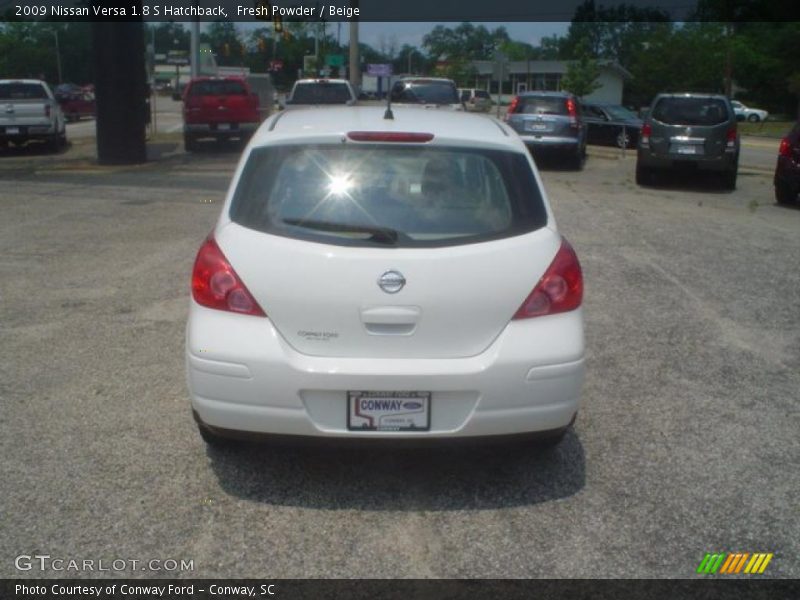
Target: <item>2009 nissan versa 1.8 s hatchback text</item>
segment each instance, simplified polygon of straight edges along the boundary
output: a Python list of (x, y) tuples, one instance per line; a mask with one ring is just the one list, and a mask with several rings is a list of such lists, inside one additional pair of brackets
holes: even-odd
[(396, 107), (393, 119), (386, 119), (382, 107), (334, 107), (281, 113), (266, 121), (245, 149), (216, 226), (198, 252), (194, 268), (186, 356), (193, 411), (205, 441), (211, 443), (252, 434), (378, 439), (458, 438), (533, 434), (546, 443), (559, 441), (577, 414), (584, 364), (581, 267), (573, 250), (558, 232), (536, 168), (519, 137), (505, 125), (480, 115)]

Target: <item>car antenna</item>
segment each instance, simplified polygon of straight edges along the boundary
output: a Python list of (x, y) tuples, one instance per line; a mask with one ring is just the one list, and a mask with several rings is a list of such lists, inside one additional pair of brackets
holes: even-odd
[(391, 107), (391, 77), (389, 75), (387, 85), (387, 107), (383, 118), (386, 120), (394, 120), (393, 113)]

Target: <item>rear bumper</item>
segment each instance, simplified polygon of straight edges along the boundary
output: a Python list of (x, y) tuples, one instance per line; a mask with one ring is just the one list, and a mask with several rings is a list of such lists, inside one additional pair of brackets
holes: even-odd
[(738, 152), (726, 152), (720, 155), (699, 157), (695, 156), (683, 156), (672, 154), (657, 154), (648, 149), (639, 147), (637, 158), (637, 164), (643, 167), (655, 169), (695, 169), (709, 171), (726, 171), (736, 167), (738, 163)]
[[(187, 328), (186, 364), (192, 407), (200, 421), (218, 430), (298, 436), (377, 439), (456, 438), (552, 432), (568, 426), (577, 411), (584, 372), (582, 310), (510, 323), (490, 347), (477, 356), (457, 359), (390, 359), (314, 357), (298, 353), (286, 343), (268, 319), (247, 317), (203, 308), (193, 303)], [(347, 430), (347, 390), (395, 391), (411, 390), (431, 392), (431, 429), (424, 432), (364, 432)], [(531, 340), (548, 340), (534, 345)]]
[(581, 146), (582, 140), (576, 137), (544, 136), (520, 135), (520, 137), (528, 149), (534, 152), (540, 151), (572, 153), (578, 152)]
[(0, 127), (0, 141), (7, 142), (22, 142), (32, 140), (46, 140), (51, 139), (56, 133), (56, 129), (54, 125), (50, 124), (38, 124), (36, 125), (19, 125)]
[[(237, 123), (184, 123), (184, 133), (193, 135), (197, 137), (214, 137), (218, 138), (239, 137), (245, 135), (252, 135), (261, 124), (257, 122), (241, 122)], [(220, 127), (226, 125), (227, 129)]]

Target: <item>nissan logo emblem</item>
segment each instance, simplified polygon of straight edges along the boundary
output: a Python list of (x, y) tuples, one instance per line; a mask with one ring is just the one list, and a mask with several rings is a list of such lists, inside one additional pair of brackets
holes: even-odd
[(406, 284), (406, 278), (399, 272), (394, 270), (390, 270), (381, 275), (377, 282), (379, 287), (385, 292), (391, 294), (399, 292)]

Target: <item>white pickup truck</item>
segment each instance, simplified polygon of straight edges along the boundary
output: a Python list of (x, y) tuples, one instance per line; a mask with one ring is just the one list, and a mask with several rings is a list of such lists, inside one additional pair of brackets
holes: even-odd
[(11, 143), (18, 147), (32, 140), (44, 141), (50, 151), (56, 152), (66, 145), (66, 137), (65, 118), (59, 105), (47, 83), (41, 80), (25, 79), (18, 80), (0, 79), (0, 148)]

